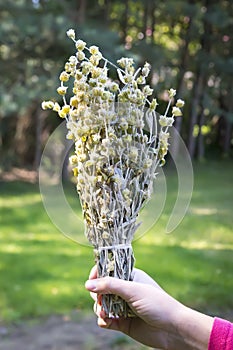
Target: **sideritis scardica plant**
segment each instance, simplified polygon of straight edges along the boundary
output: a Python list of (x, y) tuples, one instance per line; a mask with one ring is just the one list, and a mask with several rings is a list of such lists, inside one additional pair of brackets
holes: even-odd
[[(185, 103), (179, 98), (171, 109), (170, 107), (176, 93), (173, 88), (168, 91), (169, 100), (165, 113), (159, 116), (155, 111), (157, 106), (157, 100), (149, 98), (153, 93), (153, 89), (147, 84), (146, 80), (150, 72), (150, 65), (146, 62), (143, 67), (136, 69), (132, 58), (122, 58), (117, 61), (118, 66), (113, 64), (103, 57), (97, 46), (88, 47), (83, 40), (76, 40), (74, 29), (69, 29), (66, 34), (74, 41), (76, 52), (67, 61), (60, 75), (60, 85), (56, 91), (63, 97), (63, 104), (51, 101), (45, 101), (41, 104), (43, 109), (51, 109), (58, 113), (59, 117), (65, 118), (68, 131), (67, 138), (75, 141), (74, 155), (69, 158), (77, 181), (77, 188), (82, 208), (85, 225), (85, 233), (89, 241), (94, 247), (96, 263), (99, 277), (111, 276), (130, 281), (132, 269), (134, 265), (134, 257), (131, 243), (138, 225), (137, 220), (139, 212), (151, 196), (157, 167), (164, 165), (169, 143), (169, 134), (168, 129), (173, 125), (174, 117), (182, 115), (181, 108)], [(102, 295), (102, 306), (106, 314), (110, 317), (126, 317), (133, 315), (125, 302), (120, 297), (113, 295)], [(112, 81), (109, 76), (109, 68), (117, 69), (118, 81)], [(69, 95), (68, 86), (72, 86), (72, 93)]]

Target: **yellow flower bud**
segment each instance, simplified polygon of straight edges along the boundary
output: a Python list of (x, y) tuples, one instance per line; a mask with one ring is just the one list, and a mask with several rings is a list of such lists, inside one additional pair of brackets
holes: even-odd
[(92, 69), (91, 74), (92, 78), (94, 78), (94, 79), (99, 77), (101, 73), (102, 69), (100, 68), (95, 67), (95, 68)]
[(79, 61), (83, 61), (85, 59), (85, 55), (84, 52), (80, 51), (78, 51), (77, 54), (76, 54)]
[(54, 102), (50, 101), (43, 101), (41, 105), (42, 109), (44, 110), (49, 109), (53, 109), (54, 105)]
[(70, 164), (74, 165), (78, 163), (78, 159), (76, 155), (71, 155), (73, 156), (70, 156), (69, 160)]
[(170, 98), (174, 97), (176, 94), (176, 90), (171, 88), (168, 92)]
[(133, 76), (129, 74), (127, 74), (124, 76), (124, 80), (126, 84), (131, 83), (133, 79)]
[(93, 65), (94, 66), (98, 66), (99, 62), (102, 57), (100, 55), (94, 54), (96, 55), (91, 55), (89, 59), (89, 60)]
[(74, 136), (72, 132), (70, 131), (69, 130), (66, 136), (67, 139), (72, 140)]
[(77, 61), (77, 58), (76, 57), (72, 55), (71, 57), (70, 55), (69, 61), (71, 65), (72, 66), (76, 65)]
[(152, 87), (151, 89), (149, 85), (146, 85), (143, 89), (143, 93), (147, 96), (148, 96), (152, 95), (153, 91)]
[(78, 183), (81, 184), (85, 184), (85, 180), (86, 180), (84, 176), (79, 174), (78, 177)]
[(73, 94), (76, 94), (74, 95), (78, 94), (78, 90), (79, 91), (75, 86), (72, 90)]
[(56, 101), (54, 104), (53, 111), (58, 112), (60, 111), (60, 106)]
[(184, 105), (185, 104), (183, 100), (182, 99), (178, 99), (176, 103), (176, 107), (182, 108)]
[(182, 112), (181, 112), (180, 108), (176, 107), (175, 105), (172, 109), (172, 114), (177, 117), (178, 116), (182, 116)]
[(167, 126), (168, 122), (167, 124), (167, 117), (163, 115), (161, 115), (159, 119), (159, 124), (163, 127)]
[(151, 68), (149, 63), (146, 62), (142, 70), (142, 75), (143, 77), (147, 77), (148, 76), (150, 72), (150, 68)]
[(75, 78), (75, 79), (80, 80), (82, 77), (82, 72), (80, 71), (76, 71)]
[(82, 40), (77, 40), (76, 42), (76, 46), (77, 50), (81, 50), (80, 51), (84, 50), (85, 46), (86, 46), (86, 42), (85, 42)]
[(59, 79), (61, 80), (59, 81), (67, 82), (69, 79), (69, 74), (67, 72), (63, 71), (60, 75)]
[(93, 67), (93, 66), (91, 62), (87, 62), (85, 61), (81, 63), (82, 71), (82, 75), (86, 75), (90, 72)]
[(59, 117), (64, 118), (66, 117), (66, 113), (63, 111), (61, 109), (58, 113)]
[(71, 72), (72, 70), (71, 64), (68, 62), (65, 63), (65, 67), (64, 67), (66, 72)]
[(70, 104), (72, 107), (76, 107), (77, 109), (78, 105), (78, 101), (76, 96), (73, 96), (70, 100)]
[(158, 105), (157, 99), (155, 98), (151, 101), (150, 108), (149, 106), (150, 110), (155, 110)]
[(69, 29), (66, 33), (68, 37), (74, 40), (75, 38), (75, 31), (73, 29)]
[(70, 109), (70, 106), (68, 105), (64, 105), (62, 108), (61, 112), (66, 114), (69, 113)]
[(96, 55), (99, 54), (99, 48), (97, 46), (93, 45), (94, 46), (90, 46), (89, 50), (92, 55)]
[(105, 84), (107, 81), (107, 77), (105, 75), (101, 75), (99, 78), (100, 83)]
[(61, 86), (57, 88), (57, 91), (59, 95), (65, 95), (68, 87), (62, 86)]
[(79, 159), (77, 159), (81, 162), (84, 162), (85, 161), (87, 157), (86, 154), (81, 154), (80, 152)]
[(73, 174), (76, 178), (78, 175), (78, 168), (76, 167), (72, 169), (73, 173)]
[(145, 76), (144, 78), (141, 74), (137, 79), (136, 82), (139, 84), (145, 84), (146, 82)]
[(96, 134), (92, 135), (92, 138), (94, 143), (98, 143), (99, 142), (101, 138), (99, 134)]
[(119, 87), (119, 85), (117, 83), (113, 82), (110, 86), (110, 90), (115, 93), (118, 91)]

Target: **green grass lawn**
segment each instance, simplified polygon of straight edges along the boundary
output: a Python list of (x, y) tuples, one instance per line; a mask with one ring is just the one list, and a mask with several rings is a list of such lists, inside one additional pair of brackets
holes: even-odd
[[(150, 231), (139, 240), (134, 243), (136, 266), (145, 270), (160, 282), (163, 287), (176, 298), (189, 305), (203, 311), (224, 316), (233, 311), (233, 280), (232, 276), (233, 266), (233, 220), (232, 216), (233, 200), (233, 164), (222, 161), (195, 165), (195, 178), (194, 190), (190, 207), (184, 219), (175, 231), (170, 234), (165, 233), (166, 224), (176, 196), (177, 185), (176, 176), (173, 171), (167, 171), (168, 192), (165, 208), (160, 218)], [(0, 202), (1, 207), (0, 238), (0, 321), (5, 322), (17, 321), (23, 318), (34, 317), (54, 313), (66, 313), (73, 309), (92, 310), (92, 302), (84, 288), (84, 283), (93, 264), (93, 256), (92, 249), (74, 243), (62, 236), (47, 216), (41, 201), (38, 185), (20, 182), (0, 182), (1, 195)], [(77, 201), (72, 188), (68, 188), (69, 202)], [(76, 229), (82, 235), (82, 225)], [(153, 216), (153, 209), (149, 208)]]

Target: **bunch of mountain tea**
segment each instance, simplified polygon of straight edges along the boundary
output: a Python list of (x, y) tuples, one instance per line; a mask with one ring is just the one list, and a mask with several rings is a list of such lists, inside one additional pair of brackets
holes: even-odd
[[(111, 276), (130, 281), (134, 260), (131, 243), (138, 226), (137, 219), (140, 211), (150, 197), (153, 189), (153, 183), (156, 179), (156, 167), (164, 165), (169, 143), (169, 128), (173, 124), (175, 116), (180, 116), (184, 102), (180, 99), (176, 101), (174, 106), (170, 108), (176, 92), (173, 88), (168, 91), (169, 101), (164, 115), (159, 115), (155, 112), (157, 105), (157, 100), (151, 97), (153, 90), (146, 81), (150, 71), (150, 65), (146, 62), (143, 67), (136, 69), (132, 58), (122, 58), (117, 61), (117, 65), (113, 64), (103, 57), (97, 45), (88, 47), (84, 41), (75, 38), (75, 32), (71, 29), (66, 34), (74, 41), (76, 52), (67, 61), (60, 75), (60, 85), (56, 91), (63, 97), (63, 104), (47, 100), (42, 103), (43, 109), (51, 109), (57, 112), (60, 118), (65, 118), (68, 131), (67, 138), (74, 140), (75, 148), (70, 160), (77, 183), (77, 188), (82, 208), (85, 225), (85, 233), (89, 241), (94, 247), (95, 255), (99, 277), (106, 276)], [(131, 315), (130, 310), (122, 299), (113, 295), (102, 295), (102, 306), (109, 317), (126, 317)], [(117, 70), (118, 81), (113, 81), (109, 76), (109, 68)]]

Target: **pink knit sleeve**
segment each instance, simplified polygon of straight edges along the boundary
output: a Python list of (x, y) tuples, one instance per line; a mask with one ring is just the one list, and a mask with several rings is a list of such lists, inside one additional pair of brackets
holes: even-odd
[(219, 318), (215, 318), (209, 341), (208, 350), (233, 350), (233, 324), (225, 320)]

